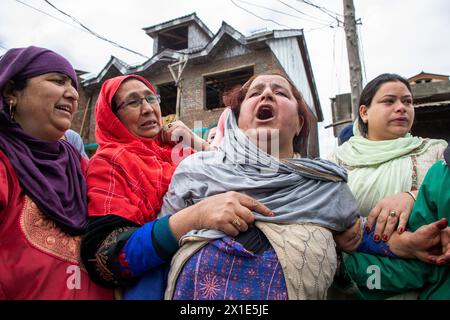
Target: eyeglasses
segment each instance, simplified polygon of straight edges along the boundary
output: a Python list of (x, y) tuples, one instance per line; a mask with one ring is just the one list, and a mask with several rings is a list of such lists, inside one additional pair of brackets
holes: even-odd
[(149, 104), (154, 104), (162, 102), (159, 95), (149, 95), (144, 97), (126, 101), (123, 102), (117, 107), (117, 111), (118, 110), (122, 108), (129, 107), (133, 109), (139, 108), (142, 104), (145, 99)]

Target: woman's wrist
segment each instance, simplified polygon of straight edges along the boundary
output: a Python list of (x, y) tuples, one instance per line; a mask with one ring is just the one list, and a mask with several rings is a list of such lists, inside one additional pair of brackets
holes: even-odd
[(375, 240), (374, 237), (375, 227), (375, 223), (368, 234), (368, 232), (362, 232), (362, 238), (358, 247), (356, 251), (375, 255), (386, 256), (393, 258), (398, 258), (398, 251), (396, 252), (393, 251), (389, 243), (383, 241)]
[(398, 256), (404, 258), (415, 258), (414, 251), (410, 243), (411, 243), (410, 238), (412, 233), (407, 231), (400, 234), (396, 232), (393, 233), (390, 238), (388, 242), (391, 251)]
[(404, 193), (408, 194), (414, 201), (415, 203), (417, 196), (417, 192), (418, 194), (417, 190), (415, 191), (408, 191)]
[(169, 219), (169, 225), (172, 232), (175, 238), (179, 241), (183, 235), (187, 233), (192, 230), (200, 229), (199, 226), (200, 222), (197, 214), (196, 205), (194, 205), (183, 209), (176, 213), (172, 215)]

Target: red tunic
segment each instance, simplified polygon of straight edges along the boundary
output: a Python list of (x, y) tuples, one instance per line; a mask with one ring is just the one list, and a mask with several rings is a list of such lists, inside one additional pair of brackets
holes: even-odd
[(50, 219), (43, 215), (36, 205), (24, 192), (20, 185), (14, 169), (4, 153), (0, 152), (0, 299), (113, 299), (113, 291), (98, 286), (91, 281), (81, 262), (80, 255), (80, 236), (71, 236), (64, 232)]

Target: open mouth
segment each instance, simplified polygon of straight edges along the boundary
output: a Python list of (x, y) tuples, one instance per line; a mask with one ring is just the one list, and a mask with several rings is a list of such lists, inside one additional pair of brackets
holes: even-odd
[(149, 127), (157, 125), (157, 121), (153, 120), (150, 120), (146, 121), (139, 126), (143, 127)]
[(274, 111), (272, 107), (267, 105), (268, 106), (264, 106), (260, 107), (258, 111), (256, 116), (258, 120), (266, 120), (270, 119), (274, 117)]
[(59, 110), (65, 111), (71, 114), (72, 113), (72, 109), (71, 106), (65, 105), (57, 105), (55, 108)]

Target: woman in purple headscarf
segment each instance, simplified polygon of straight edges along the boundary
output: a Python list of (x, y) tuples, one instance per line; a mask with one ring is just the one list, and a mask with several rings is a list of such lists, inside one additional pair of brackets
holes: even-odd
[(99, 287), (91, 282), (80, 261), (79, 249), (80, 236), (84, 233), (87, 221), (87, 205), (84, 172), (86, 162), (69, 142), (60, 139), (70, 126), (78, 105), (77, 80), (76, 74), (70, 63), (60, 55), (47, 49), (35, 47), (10, 49), (0, 60), (0, 164), (0, 299), (112, 299), (112, 291)]

